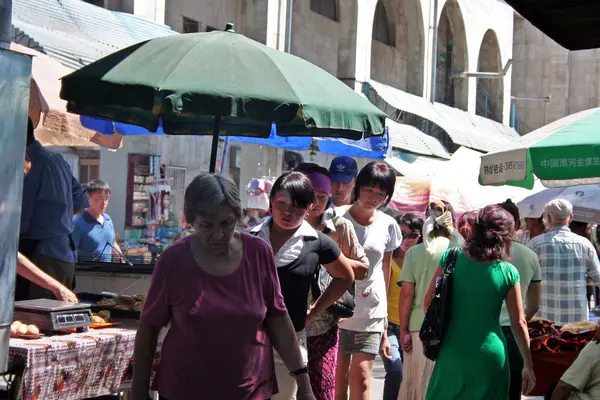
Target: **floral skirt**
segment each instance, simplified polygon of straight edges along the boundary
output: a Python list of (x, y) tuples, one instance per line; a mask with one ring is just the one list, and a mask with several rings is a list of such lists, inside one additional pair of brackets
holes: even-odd
[(337, 360), (338, 344), (338, 328), (337, 325), (325, 334), (313, 337), (309, 337), (307, 342), (308, 354), (308, 364), (310, 380), (315, 397), (320, 400), (334, 400), (335, 378)]

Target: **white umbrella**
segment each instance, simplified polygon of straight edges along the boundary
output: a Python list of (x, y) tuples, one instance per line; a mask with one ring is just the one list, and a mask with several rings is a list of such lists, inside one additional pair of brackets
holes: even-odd
[(524, 199), (517, 204), (522, 218), (538, 218), (542, 216), (547, 203), (555, 199), (562, 199), (570, 201), (573, 205), (574, 209), (574, 220), (589, 223), (600, 223), (600, 185), (596, 184), (584, 185), (563, 188), (555, 188), (543, 190)]

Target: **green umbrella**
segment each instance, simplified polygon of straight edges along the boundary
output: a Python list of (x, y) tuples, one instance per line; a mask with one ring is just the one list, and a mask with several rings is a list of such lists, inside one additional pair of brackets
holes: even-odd
[(600, 108), (594, 108), (570, 115), (545, 126), (523, 136), (507, 147), (503, 149), (482, 156), (480, 171), (480, 182), (485, 185), (507, 184), (532, 189), (536, 177), (540, 179), (545, 187), (562, 187), (586, 184), (600, 183)]
[(325, 71), (300, 58), (263, 45), (233, 31), (233, 24), (228, 24), (226, 31), (175, 35), (142, 42), (111, 54), (62, 78), (61, 98), (68, 101), (69, 112), (141, 126), (154, 133), (161, 126), (166, 134), (213, 134), (213, 151), (211, 157), (211, 172), (214, 168), (219, 134), (269, 137), (272, 122), (276, 123), (278, 135), (341, 137), (351, 139), (383, 134), (386, 115), (358, 93)]

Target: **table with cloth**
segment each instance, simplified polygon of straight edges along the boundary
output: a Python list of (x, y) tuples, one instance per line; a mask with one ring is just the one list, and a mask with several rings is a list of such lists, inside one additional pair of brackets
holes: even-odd
[[(9, 351), (9, 367), (21, 377), (12, 393), (17, 399), (36, 400), (55, 400), (83, 399), (127, 391), (131, 387), (132, 361), (136, 331), (128, 329), (109, 328), (96, 330), (91, 329), (87, 332), (43, 337), (35, 340), (11, 339)], [(160, 355), (160, 343), (155, 357), (157, 362)]]

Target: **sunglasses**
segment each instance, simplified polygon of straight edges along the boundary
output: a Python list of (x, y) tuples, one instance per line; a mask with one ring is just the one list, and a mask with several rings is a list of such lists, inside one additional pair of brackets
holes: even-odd
[(420, 234), (416, 233), (404, 234), (403, 232), (403, 238), (412, 240), (417, 239), (421, 236)]

